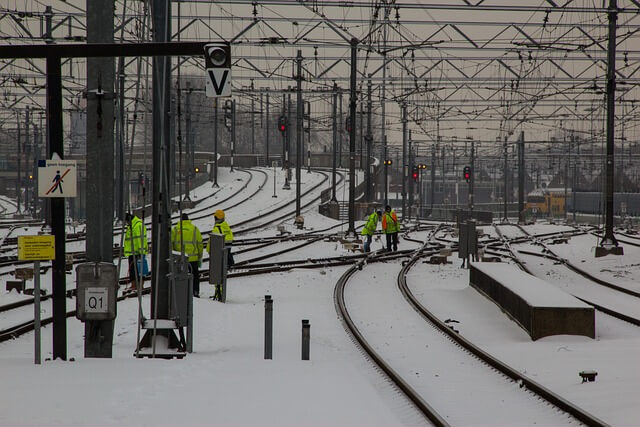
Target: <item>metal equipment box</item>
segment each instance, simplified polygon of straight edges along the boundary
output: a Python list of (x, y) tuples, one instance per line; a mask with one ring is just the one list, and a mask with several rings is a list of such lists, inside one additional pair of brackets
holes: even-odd
[(209, 256), (210, 254), (209, 267), (209, 284), (223, 284), (226, 278), (226, 267), (227, 262), (224, 244), (224, 236), (218, 234), (212, 233), (209, 235), (210, 241), (210, 249)]
[(79, 320), (86, 321), (95, 321), (114, 320), (116, 316), (118, 281), (117, 268), (114, 264), (104, 262), (94, 263), (90, 262), (81, 264), (76, 267), (76, 316)]

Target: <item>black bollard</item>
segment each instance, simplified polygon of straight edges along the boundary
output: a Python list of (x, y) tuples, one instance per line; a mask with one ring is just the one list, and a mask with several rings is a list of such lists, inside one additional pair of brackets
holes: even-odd
[(304, 319), (306, 320), (302, 320), (302, 360), (309, 360), (310, 354), (310, 327), (309, 320)]
[(272, 355), (273, 321), (273, 301), (270, 295), (265, 295), (265, 330), (264, 353), (264, 359), (272, 359)]

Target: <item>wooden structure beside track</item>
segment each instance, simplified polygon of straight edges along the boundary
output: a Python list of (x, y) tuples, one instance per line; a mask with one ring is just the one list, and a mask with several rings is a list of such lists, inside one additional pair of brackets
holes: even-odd
[(583, 335), (595, 339), (595, 312), (593, 307), (579, 300), (548, 283), (529, 274), (512, 265), (504, 263), (470, 263), (470, 285), (492, 300), (527, 332), (533, 340), (552, 335)]

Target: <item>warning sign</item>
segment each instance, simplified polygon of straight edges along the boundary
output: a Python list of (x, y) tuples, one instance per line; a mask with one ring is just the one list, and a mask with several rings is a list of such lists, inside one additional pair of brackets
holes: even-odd
[(37, 235), (33, 236), (18, 236), (18, 260), (51, 260), (55, 259), (55, 237), (52, 235)]
[(58, 197), (64, 197), (69, 198), (76, 197), (77, 187), (77, 166), (75, 160), (40, 160), (38, 164), (38, 196), (47, 198)]

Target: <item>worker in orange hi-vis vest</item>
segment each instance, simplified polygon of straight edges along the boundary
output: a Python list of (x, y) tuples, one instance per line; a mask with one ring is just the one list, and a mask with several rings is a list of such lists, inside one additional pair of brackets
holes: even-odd
[(388, 204), (382, 217), (382, 228), (384, 232), (386, 237), (387, 249), (389, 251), (398, 251), (398, 233), (400, 229), (396, 213), (391, 208)]

